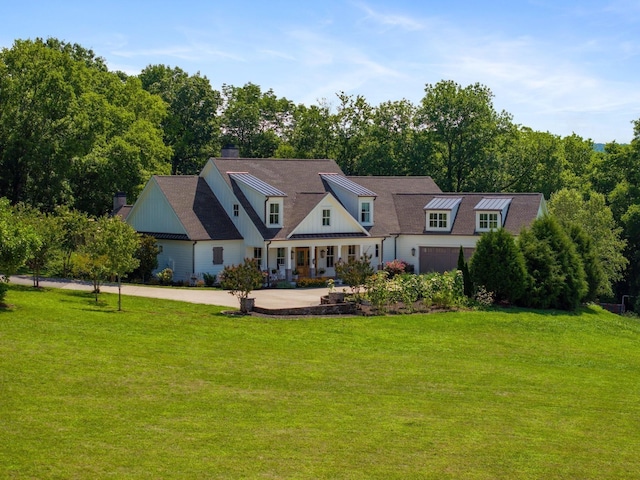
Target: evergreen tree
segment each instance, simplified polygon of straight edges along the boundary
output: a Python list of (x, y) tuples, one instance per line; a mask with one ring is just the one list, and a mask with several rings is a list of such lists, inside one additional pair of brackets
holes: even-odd
[(523, 256), (512, 235), (504, 229), (499, 229), (483, 234), (477, 243), (475, 252), (471, 260), (470, 271), (471, 278), (476, 286), (484, 286), (487, 291), (493, 293), (496, 301), (507, 301), (514, 304), (521, 299), (525, 292), (527, 275)]

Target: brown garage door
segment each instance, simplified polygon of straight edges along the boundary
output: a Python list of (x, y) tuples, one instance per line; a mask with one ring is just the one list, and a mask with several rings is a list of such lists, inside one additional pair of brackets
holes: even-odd
[[(419, 260), (420, 264), (420, 273), (437, 272), (441, 273), (447, 271), (457, 268), (457, 264), (459, 252), (459, 248), (445, 247), (420, 247), (420, 256)], [(463, 248), (464, 255), (467, 262), (471, 257), (475, 249), (473, 248)]]

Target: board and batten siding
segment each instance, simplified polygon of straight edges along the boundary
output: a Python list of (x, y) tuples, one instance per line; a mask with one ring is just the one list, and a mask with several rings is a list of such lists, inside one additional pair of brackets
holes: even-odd
[(147, 184), (137, 201), (131, 212), (127, 218), (127, 222), (137, 231), (142, 232), (159, 232), (177, 234), (186, 234), (184, 227), (166, 199), (153, 177)]
[[(198, 278), (202, 278), (202, 273), (217, 274), (221, 272), (225, 265), (236, 265), (242, 263), (244, 259), (245, 248), (243, 240), (234, 240), (220, 241), (212, 240), (210, 241), (201, 241), (195, 244), (195, 260), (194, 265), (195, 269), (195, 273)], [(213, 264), (213, 247), (223, 247), (223, 264)]]
[[(239, 202), (229, 185), (225, 180), (222, 175), (213, 162), (209, 160), (203, 169), (200, 176), (204, 178), (214, 194), (227, 213), (229, 217), (245, 240), (245, 244), (258, 246), (262, 244), (263, 239), (259, 232)], [(239, 214), (236, 218), (233, 214), (233, 204), (239, 204)]]
[[(293, 232), (295, 234), (319, 234), (342, 233), (355, 233), (364, 232), (363, 228), (337, 200), (332, 195), (328, 195), (314, 207), (304, 220), (300, 222)], [(323, 225), (323, 210), (328, 209), (331, 211), (330, 226)]]
[(162, 252), (158, 256), (158, 268), (154, 270), (154, 274), (168, 268), (173, 269), (173, 276), (174, 280), (189, 280), (192, 273), (192, 248), (193, 242), (189, 241), (167, 240), (158, 240), (157, 245), (162, 248)]

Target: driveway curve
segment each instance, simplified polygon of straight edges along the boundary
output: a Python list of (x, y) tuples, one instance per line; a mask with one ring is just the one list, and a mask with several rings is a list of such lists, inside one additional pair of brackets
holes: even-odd
[[(236, 297), (223, 290), (200, 288), (176, 287), (158, 287), (125, 283), (121, 286), (123, 295), (173, 300), (202, 304), (224, 306), (238, 308), (239, 303)], [(250, 296), (256, 299), (255, 305), (265, 308), (287, 308), (311, 306), (320, 304), (320, 298), (328, 293), (328, 288), (305, 288), (303, 289), (263, 289), (253, 291)], [(87, 291), (91, 291), (93, 286), (88, 282), (74, 280), (46, 278), (40, 280), (40, 287)], [(10, 278), (11, 283), (22, 285), (33, 285), (32, 277), (27, 275), (17, 275)], [(101, 292), (118, 293), (117, 284), (107, 283), (101, 286)]]

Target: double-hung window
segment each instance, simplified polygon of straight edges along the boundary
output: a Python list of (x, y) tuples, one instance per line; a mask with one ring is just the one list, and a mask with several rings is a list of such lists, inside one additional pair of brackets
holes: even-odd
[(323, 209), (322, 212), (322, 226), (330, 226), (331, 224), (331, 210), (329, 209)]
[(269, 224), (272, 225), (276, 225), (280, 224), (280, 205), (277, 203), (270, 203), (269, 206)]
[(371, 203), (369, 202), (362, 202), (361, 205), (360, 217), (361, 223), (366, 224), (371, 223)]

